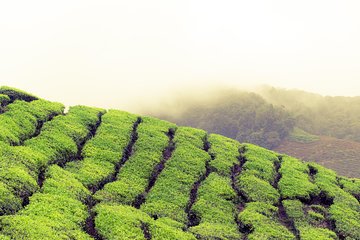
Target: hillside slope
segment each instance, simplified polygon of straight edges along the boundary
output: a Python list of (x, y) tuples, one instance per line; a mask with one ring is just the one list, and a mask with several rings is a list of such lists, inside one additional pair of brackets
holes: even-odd
[(320, 136), (318, 140), (312, 142), (306, 143), (290, 140), (285, 140), (277, 147), (273, 150), (281, 153), (285, 153), (298, 158), (302, 159), (306, 161), (314, 161), (328, 168), (335, 170), (339, 174), (350, 177), (360, 178), (360, 143), (355, 141), (335, 138), (331, 137), (324, 136)]
[(251, 144), (244, 144), (217, 134), (208, 134), (203, 130), (180, 126), (151, 117), (134, 115), (126, 112), (78, 106), (71, 107), (67, 113), (63, 114), (64, 106), (34, 97), (24, 98), (25, 93), (7, 88), (0, 88), (0, 94), (13, 94), (3, 102), (0, 117), (0, 239), (360, 239), (360, 180), (340, 177), (333, 171), (314, 163), (304, 163), (290, 156), (282, 155)]

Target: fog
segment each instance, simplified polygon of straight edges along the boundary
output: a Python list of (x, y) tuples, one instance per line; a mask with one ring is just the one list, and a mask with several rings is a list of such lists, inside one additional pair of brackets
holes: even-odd
[(360, 2), (355, 0), (342, 1), (328, 0), (308, 1), (267, 0), (244, 1), (213, 1), (209, 0), (153, 1), (138, 0), (132, 1), (15, 1), (0, 2), (0, 85), (7, 85), (23, 89), (47, 99), (63, 102), (67, 105), (83, 104), (108, 108), (117, 108), (137, 112), (145, 112), (163, 106), (181, 109), (183, 102), (178, 103), (175, 99), (185, 99), (189, 102), (211, 97), (214, 89), (223, 88), (251, 89), (262, 84), (285, 88), (296, 88), (327, 95), (360, 95), (360, 17), (358, 13)]

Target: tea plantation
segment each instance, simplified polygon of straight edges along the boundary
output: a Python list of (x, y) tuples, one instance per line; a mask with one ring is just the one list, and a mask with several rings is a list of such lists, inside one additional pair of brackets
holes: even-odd
[(314, 163), (305, 163), (293, 158), (250, 144), (244, 144), (217, 134), (209, 134), (200, 129), (178, 126), (172, 123), (145, 116), (140, 116), (117, 110), (107, 110), (83, 106), (73, 106), (65, 113), (63, 104), (47, 101), (17, 89), (0, 87), (0, 240), (17, 239), (159, 239), (259, 239), (304, 239), (308, 240), (335, 239), (360, 240), (360, 179), (352, 179), (339, 176), (333, 171)]

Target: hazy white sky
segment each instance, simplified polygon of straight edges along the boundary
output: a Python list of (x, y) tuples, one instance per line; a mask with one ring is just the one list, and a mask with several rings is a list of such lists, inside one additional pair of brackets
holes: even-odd
[(191, 88), (198, 88), (221, 83), (243, 86), (259, 84), (268, 84), (288, 88), (297, 88), (332, 95), (360, 95), (360, 0), (304, 0), (300, 1), (278, 0), (236, 0), (232, 1), (190, 0), (173, 1), (169, 0), (94, 1), (90, 0), (48, 1), (0, 1), (0, 85), (8, 85), (24, 89), (46, 98), (70, 104), (83, 104), (130, 109), (131, 104), (154, 101), (160, 96), (174, 92), (185, 92)]

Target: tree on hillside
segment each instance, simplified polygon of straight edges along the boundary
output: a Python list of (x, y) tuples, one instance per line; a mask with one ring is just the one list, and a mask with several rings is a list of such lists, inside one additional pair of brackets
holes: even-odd
[(242, 142), (248, 142), (260, 145), (269, 148), (275, 148), (289, 133), (293, 129), (295, 121), (288, 112), (281, 108), (268, 103), (261, 97), (254, 93), (236, 92), (238, 93), (227, 94), (220, 98), (216, 102), (211, 105), (201, 106), (191, 106), (176, 119), (170, 119), (181, 125), (187, 125), (205, 129), (210, 132), (224, 135)]

